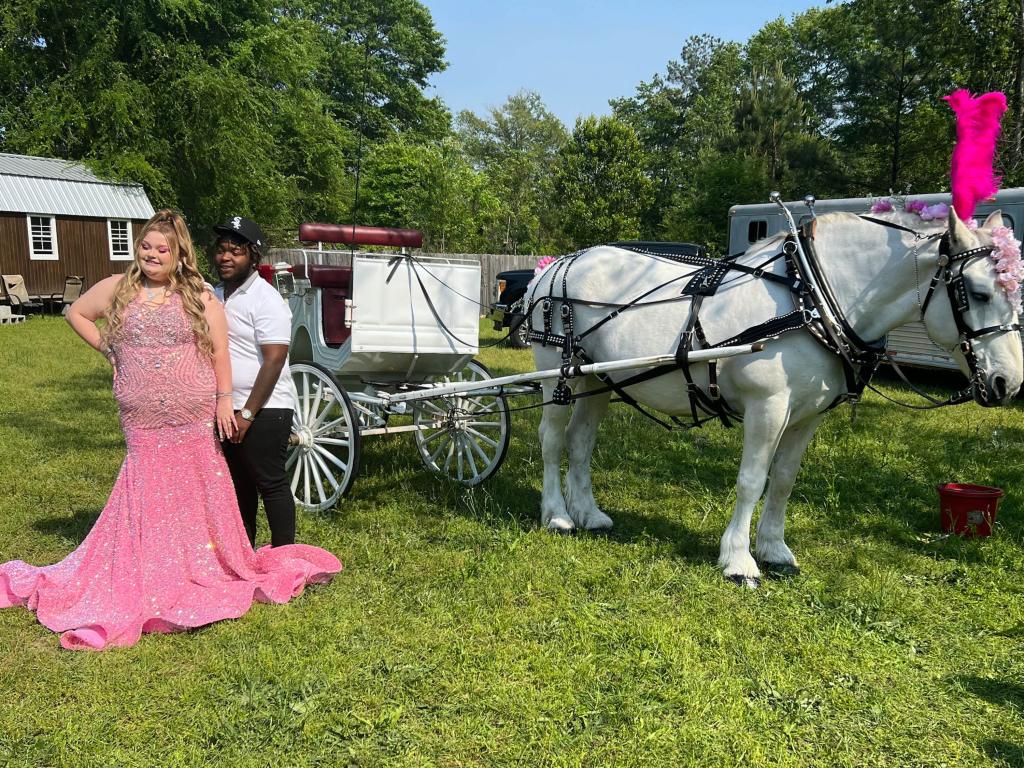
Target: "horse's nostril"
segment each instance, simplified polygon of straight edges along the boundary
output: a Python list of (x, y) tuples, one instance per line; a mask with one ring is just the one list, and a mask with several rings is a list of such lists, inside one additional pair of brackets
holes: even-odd
[(995, 376), (992, 380), (992, 388), (994, 400), (1001, 401), (1006, 397), (1007, 392), (1006, 381), (1004, 377), (1000, 376)]

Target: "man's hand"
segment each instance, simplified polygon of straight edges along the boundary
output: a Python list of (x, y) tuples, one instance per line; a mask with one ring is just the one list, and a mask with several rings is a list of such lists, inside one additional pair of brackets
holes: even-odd
[(230, 442), (235, 443), (240, 443), (243, 441), (248, 430), (251, 426), (252, 422), (244, 418), (242, 418), (239, 411), (235, 411), (235, 417), (236, 429), (230, 436)]

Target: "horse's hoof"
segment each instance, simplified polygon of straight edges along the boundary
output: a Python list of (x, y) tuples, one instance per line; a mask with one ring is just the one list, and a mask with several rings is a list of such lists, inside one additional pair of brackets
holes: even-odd
[(758, 589), (761, 585), (761, 580), (756, 577), (745, 576), (741, 574), (734, 574), (723, 577), (727, 580), (738, 586), (753, 590)]
[(607, 515), (603, 513), (599, 513), (589, 516), (583, 526), (588, 532), (602, 532), (609, 531), (613, 526), (613, 520)]
[(800, 575), (801, 570), (797, 565), (786, 563), (772, 563), (760, 562), (759, 566), (763, 574), (767, 577), (773, 579), (784, 579), (793, 578)]
[(575, 533), (576, 529), (574, 523), (566, 517), (556, 517), (551, 518), (546, 524), (546, 529), (550, 532), (563, 535)]

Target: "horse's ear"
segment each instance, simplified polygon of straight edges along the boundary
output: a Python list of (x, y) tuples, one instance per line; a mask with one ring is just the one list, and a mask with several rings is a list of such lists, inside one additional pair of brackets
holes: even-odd
[(961, 220), (957, 214), (953, 206), (949, 206), (948, 229), (952, 243), (959, 244), (965, 244), (970, 242), (971, 232)]
[(999, 208), (987, 217), (981, 228), (986, 229), (1003, 225), (1002, 214)]

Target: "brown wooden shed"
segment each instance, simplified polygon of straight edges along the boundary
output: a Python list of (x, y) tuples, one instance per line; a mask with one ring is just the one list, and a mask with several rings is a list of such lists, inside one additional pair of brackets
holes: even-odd
[(42, 295), (61, 292), (66, 275), (84, 276), (86, 288), (109, 275), (123, 273), (133, 257), (133, 240), (140, 227), (155, 212), (141, 185), (102, 181), (82, 164), (65, 160), (0, 153), (0, 274), (21, 274), (29, 293)]

